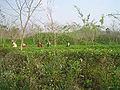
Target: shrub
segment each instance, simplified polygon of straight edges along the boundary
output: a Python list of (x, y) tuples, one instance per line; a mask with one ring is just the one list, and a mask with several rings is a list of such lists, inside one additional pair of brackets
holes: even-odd
[(0, 89), (12, 90), (17, 89), (25, 89), (27, 90), (32, 89), (37, 90), (42, 89), (46, 89), (50, 90), (53, 89), (58, 90), (56, 89), (67, 90), (72, 90), (89, 89), (100, 90), (112, 88), (118, 88), (120, 85), (119, 76), (120, 78), (119, 66), (120, 68), (120, 56), (119, 51), (112, 49), (105, 49), (105, 48), (101, 46), (98, 49), (96, 45), (96, 47), (92, 48), (85, 47), (77, 49), (68, 48), (60, 49), (55, 47), (38, 49), (39, 48), (27, 48), (23, 51), (13, 51), (8, 53), (3, 57), (1, 58), (0, 63)]

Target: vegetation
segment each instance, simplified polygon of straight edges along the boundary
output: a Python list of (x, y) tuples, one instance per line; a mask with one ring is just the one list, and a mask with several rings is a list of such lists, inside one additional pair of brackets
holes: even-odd
[(76, 46), (66, 47), (63, 45), (61, 46), (55, 47), (51, 47), (47, 48), (47, 47), (42, 48), (32, 47), (26, 47), (23, 51), (19, 51), (18, 48), (15, 49), (11, 51), (11, 48), (3, 48), (0, 53), (1, 53), (0, 68), (0, 89), (5, 90), (23, 89), (27, 90), (32, 89), (38, 90), (39, 89), (47, 89), (52, 90), (50, 89), (73, 90), (88, 89), (93, 90), (91, 89), (100, 90), (104, 90), (112, 88), (113, 89), (118, 89), (120, 85), (120, 79), (119, 81), (120, 73), (120, 52), (119, 50), (120, 46), (109, 46), (105, 45), (91, 46)]
[[(15, 2), (17, 9), (13, 8), (14, 5), (11, 5), (9, 1), (5, 0), (10, 7), (18, 16), (14, 20), (10, 22), (6, 22), (6, 17), (0, 8), (0, 90), (112, 90), (120, 90), (120, 29), (119, 25), (120, 17), (119, 19), (120, 14), (114, 14), (102, 15), (100, 19), (96, 20), (92, 19), (91, 14), (86, 15), (81, 12), (79, 6), (73, 6), (76, 10), (79, 17), (80, 22), (73, 22), (75, 23), (61, 25), (55, 21), (53, 12), (54, 6), (54, 1), (48, 0), (45, 6), (43, 0), (15, 0)], [(33, 18), (34, 14), (37, 10), (40, 11), (45, 11), (46, 15), (47, 21), (43, 23), (40, 19), (41, 24), (37, 24), (30, 19)], [(106, 17), (110, 17), (113, 21), (109, 28), (103, 24)], [(11, 42), (12, 41), (17, 43), (16, 47), (12, 47)], [(70, 42), (70, 46), (66, 47), (66, 42)], [(51, 44), (48, 48), (47, 46), (47, 41)], [(39, 44), (42, 44), (41, 47), (37, 47), (39, 40)], [(22, 47), (23, 43), (27, 45), (24, 47)]]

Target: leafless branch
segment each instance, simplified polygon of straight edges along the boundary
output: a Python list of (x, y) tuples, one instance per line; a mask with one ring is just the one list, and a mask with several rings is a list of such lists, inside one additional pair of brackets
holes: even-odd
[(6, 2), (10, 7), (11, 8), (18, 14), (20, 13), (13, 7), (12, 6), (8, 1), (9, 0), (5, 0)]

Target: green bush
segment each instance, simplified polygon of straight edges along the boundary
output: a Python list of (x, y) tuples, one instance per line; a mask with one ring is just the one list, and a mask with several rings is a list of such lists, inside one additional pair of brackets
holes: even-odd
[(104, 90), (112, 88), (114, 89), (119, 87), (120, 85), (120, 79), (119, 81), (120, 73), (120, 68), (119, 70), (120, 64), (120, 52), (116, 48), (112, 49), (109, 46), (108, 49), (105, 49), (105, 46), (97, 46), (91, 47), (93, 46), (79, 48), (71, 47), (61, 49), (62, 46), (58, 47), (44, 48), (27, 48), (22, 51), (18, 51), (17, 49), (11, 52), (7, 53), (1, 58), (0, 63), (0, 89), (4, 90), (28, 90), (32, 89), (37, 90), (53, 90), (51, 89), (60, 90), (78, 90), (82, 89), (88, 90), (86, 89), (95, 90)]

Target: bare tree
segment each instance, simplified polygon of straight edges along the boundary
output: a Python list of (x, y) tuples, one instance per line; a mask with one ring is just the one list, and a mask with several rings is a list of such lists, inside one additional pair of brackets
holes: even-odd
[[(120, 36), (119, 38), (120, 34), (120, 13), (119, 12), (113, 13), (106, 15), (111, 18), (112, 16), (112, 24), (110, 25), (111, 27), (110, 26), (111, 33), (110, 31), (109, 36), (111, 38), (109, 38), (111, 42), (113, 41), (114, 42), (118, 44), (119, 42), (119, 40)], [(114, 40), (111, 40), (113, 38), (114, 36)]]
[(4, 14), (3, 15), (1, 8), (0, 11), (0, 37), (2, 44), (3, 48), (4, 46), (4, 42), (5, 42), (4, 38), (6, 38), (6, 37), (7, 33), (6, 35), (7, 29), (6, 31), (7, 27), (5, 24), (6, 20), (6, 18)]
[(42, 5), (42, 0), (36, 0), (38, 1), (34, 0), (15, 0), (15, 3), (17, 7), (17, 9), (16, 9), (10, 4), (8, 0), (6, 0), (7, 4), (18, 14), (20, 25), (21, 31), (22, 29), (21, 43), (21, 51), (23, 49), (22, 46), (23, 41), (24, 43), (24, 38), (27, 27), (28, 24), (33, 14), (38, 7)]
[[(101, 17), (101, 19), (99, 20), (100, 24), (97, 24), (98, 22), (95, 21), (94, 19), (93, 20), (90, 19), (90, 14), (87, 15), (87, 17), (85, 16), (84, 15), (77, 6), (74, 6), (76, 9), (80, 19), (82, 21), (83, 25), (81, 30), (83, 31), (84, 34), (83, 33), (82, 38), (84, 38), (85, 39), (85, 41), (91, 41), (93, 43), (94, 40), (94, 41), (96, 36), (99, 35), (99, 32), (101, 28), (104, 28), (103, 25), (104, 24), (104, 15)], [(84, 36), (83, 35), (84, 35)], [(86, 44), (87, 44), (87, 43)]]
[(47, 8), (46, 9), (47, 13), (46, 13), (48, 21), (47, 27), (52, 33), (53, 31), (54, 37), (53, 35), (54, 39), (54, 45), (58, 44), (57, 43), (56, 38), (57, 37), (57, 33), (58, 29), (57, 30), (57, 25), (54, 20), (53, 17), (53, 8), (54, 4), (53, 6), (54, 0), (49, 0), (47, 3)]

